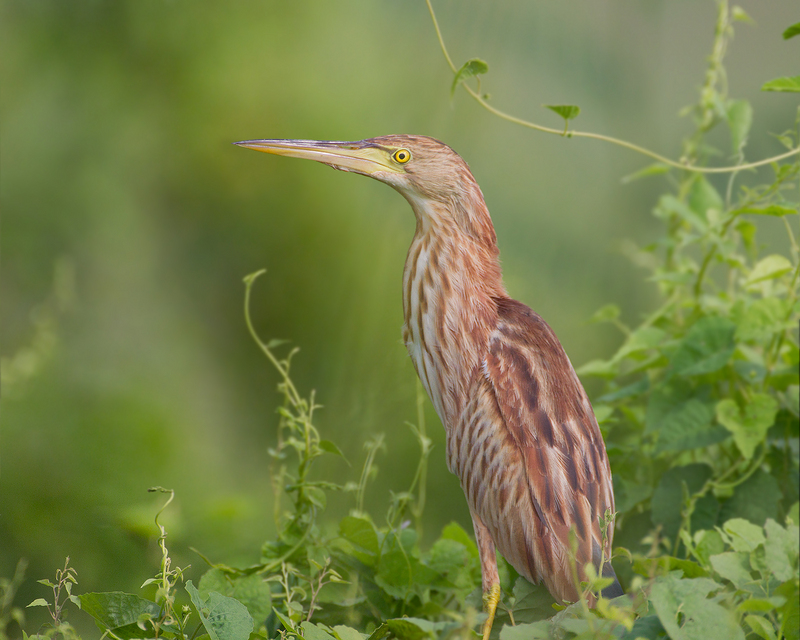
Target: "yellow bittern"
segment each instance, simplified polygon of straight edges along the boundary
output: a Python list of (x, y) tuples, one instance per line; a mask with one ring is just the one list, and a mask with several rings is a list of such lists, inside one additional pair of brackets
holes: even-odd
[(393, 187), (407, 199), (416, 215), (416, 227), (403, 274), (404, 340), (416, 370), (446, 430), (448, 467), (460, 480), (468, 502), (480, 554), (484, 599), (488, 615), (483, 638), (488, 638), (500, 593), (495, 547), (520, 574), (535, 584), (542, 581), (558, 602), (578, 601), (580, 582), (586, 579), (584, 567), (591, 562), (600, 574), (615, 579), (602, 593), (609, 598), (623, 594), (609, 561), (614, 525), (603, 523), (606, 510), (615, 511), (609, 462), (592, 406), (564, 350), (551, 328), (532, 310), (509, 297), (502, 282), (495, 231), (480, 188), (463, 159), (444, 143), (425, 136), (391, 135), (354, 142), (291, 140), (254, 140), (235, 143), (241, 146), (277, 155), (315, 160), (338, 169), (372, 177)]

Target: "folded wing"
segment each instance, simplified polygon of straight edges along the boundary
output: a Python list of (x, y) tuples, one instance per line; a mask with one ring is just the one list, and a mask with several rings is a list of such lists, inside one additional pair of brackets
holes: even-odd
[[(460, 462), (454, 471), (459, 475), (471, 508), (487, 526), (500, 552), (519, 573), (535, 583), (543, 580), (553, 596), (562, 601), (576, 601), (577, 593), (570, 563), (570, 529), (575, 531), (577, 546), (576, 560), (580, 579), (584, 579), (582, 567), (592, 561), (598, 569), (602, 551), (609, 557), (614, 528), (609, 527), (604, 538), (600, 523), (607, 509), (614, 509), (611, 475), (603, 440), (587, 396), (564, 351), (551, 329), (538, 315), (517, 301), (506, 299), (498, 301), (499, 321), (491, 336), (481, 371), (473, 378), (469, 405), (463, 413), (457, 443)], [(603, 570), (608, 575), (614, 575), (609, 563)], [(617, 584), (610, 594), (622, 593)]]

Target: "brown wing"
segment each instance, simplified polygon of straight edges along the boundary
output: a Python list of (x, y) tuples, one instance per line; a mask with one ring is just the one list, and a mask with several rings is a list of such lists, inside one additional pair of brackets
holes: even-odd
[[(520, 574), (537, 583), (541, 578), (556, 599), (575, 601), (577, 596), (569, 560), (569, 529), (574, 528), (578, 541), (577, 566), (593, 561), (597, 566), (603, 542), (599, 521), (607, 509), (615, 509), (610, 470), (602, 438), (589, 401), (565, 353), (551, 329), (538, 315), (517, 301), (505, 299), (498, 302), (499, 321), (490, 339), (481, 374), (473, 377), (470, 404), (462, 415), (459, 443), (462, 459), (454, 470), (461, 479), (471, 508), (488, 527), (499, 550)], [(608, 559), (614, 529), (610, 529), (605, 550)]]

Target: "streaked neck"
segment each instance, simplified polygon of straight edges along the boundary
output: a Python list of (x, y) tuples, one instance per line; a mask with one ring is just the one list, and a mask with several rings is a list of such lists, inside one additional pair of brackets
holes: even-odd
[[(458, 399), (466, 397), (465, 388), (482, 359), (488, 342), (488, 336), (496, 323), (496, 299), (508, 296), (502, 282), (493, 227), (485, 208), (477, 212), (456, 212), (438, 203), (412, 202), (417, 218), (417, 229), (406, 259), (403, 283), (404, 339), (416, 369), (439, 415), (446, 427), (453, 424), (461, 409)], [(449, 379), (457, 381), (458, 388), (442, 388), (442, 373), (446, 371)], [(464, 229), (464, 222), (476, 218), (481, 224)]]

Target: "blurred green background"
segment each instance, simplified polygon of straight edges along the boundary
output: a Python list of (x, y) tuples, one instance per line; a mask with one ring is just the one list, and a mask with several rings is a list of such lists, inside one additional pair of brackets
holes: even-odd
[[(483, 189), (497, 229), (507, 285), (511, 294), (539, 311), (554, 327), (576, 365), (609, 354), (620, 338), (612, 329), (586, 321), (603, 303), (618, 302), (631, 320), (652, 306), (656, 295), (623, 255), (626, 240), (645, 245), (659, 233), (649, 212), (666, 183), (659, 178), (622, 185), (620, 178), (649, 163), (646, 159), (608, 144), (540, 135), (495, 119), (460, 92), (450, 100), (450, 80), (424, 2), (129, 0), (109, 1), (3, 0), (0, 53), (2, 68), (2, 316), (3, 392), (0, 450), (0, 575), (10, 576), (19, 557), (30, 560), (29, 578), (51, 577), (68, 554), (78, 572), (80, 591), (135, 590), (158, 568), (153, 517), (163, 499), (145, 493), (153, 484), (174, 488), (178, 497), (165, 518), (175, 559), (196, 579), (205, 565), (189, 546), (230, 565), (256, 562), (260, 543), (273, 533), (267, 449), (275, 440), (276, 377), (247, 334), (242, 316), (243, 276), (266, 267), (253, 292), (253, 318), (263, 338), (286, 338), (302, 348), (292, 369), (300, 390), (317, 389), (319, 430), (343, 449), (352, 467), (337, 459), (320, 464), (318, 474), (339, 481), (358, 478), (366, 439), (383, 432), (389, 453), (378, 457), (379, 477), (366, 493), (370, 512), (383, 514), (391, 491), (407, 489), (419, 452), (405, 421), (415, 421), (415, 375), (400, 338), (402, 265), (415, 225), (408, 203), (382, 184), (315, 165), (271, 157), (234, 147), (231, 141), (271, 137), (355, 140), (390, 133), (423, 133), (445, 140), (467, 160)], [(491, 65), (483, 84), (498, 107), (558, 128), (560, 120), (540, 104), (575, 103), (583, 108), (575, 127), (623, 137), (676, 158), (691, 124), (676, 113), (695, 99), (713, 34), (716, 4), (710, 1), (582, 2), (445, 0), (434, 2), (446, 40), (457, 63), (478, 55)], [(751, 100), (756, 113), (748, 159), (762, 158), (782, 150), (766, 132), (779, 132), (792, 122), (796, 96), (758, 93), (764, 80), (797, 72), (782, 30), (797, 19), (793, 1), (743, 4), (756, 25), (740, 24), (728, 61), (731, 95)], [(469, 528), (469, 514), (456, 479), (445, 470), (443, 431), (428, 404), (428, 430), (434, 441), (425, 531), (430, 537), (453, 518)], [(347, 512), (353, 497), (341, 496), (328, 505), (331, 520)], [(28, 579), (20, 603), (47, 594)]]

